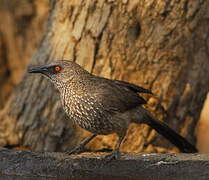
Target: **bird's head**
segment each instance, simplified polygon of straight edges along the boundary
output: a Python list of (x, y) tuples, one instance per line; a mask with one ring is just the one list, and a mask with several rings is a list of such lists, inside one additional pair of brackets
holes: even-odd
[(44, 75), (50, 79), (54, 84), (58, 86), (80, 76), (88, 74), (90, 74), (79, 65), (74, 62), (65, 60), (59, 60), (57, 61), (51, 62), (47, 64), (39, 66), (29, 67), (28, 70), (29, 73), (40, 73)]

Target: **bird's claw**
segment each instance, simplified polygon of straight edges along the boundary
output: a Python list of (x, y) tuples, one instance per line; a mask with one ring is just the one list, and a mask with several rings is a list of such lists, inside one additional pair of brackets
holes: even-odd
[(76, 147), (70, 151), (67, 151), (66, 154), (70, 155), (75, 154), (79, 154), (85, 151), (85, 148), (84, 147), (79, 145), (79, 146)]
[(104, 159), (105, 163), (105, 164), (113, 160), (119, 159), (120, 155), (119, 151), (113, 151), (113, 152), (107, 155), (105, 155), (103, 159)]

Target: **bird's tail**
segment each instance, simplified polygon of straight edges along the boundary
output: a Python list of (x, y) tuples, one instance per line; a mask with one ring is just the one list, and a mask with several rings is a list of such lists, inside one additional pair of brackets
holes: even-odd
[(166, 124), (163, 122), (158, 120), (153, 117), (152, 116), (149, 112), (144, 109), (145, 110), (143, 116), (144, 114), (145, 123), (152, 127), (154, 129), (160, 134), (163, 136), (173, 144), (179, 148), (181, 152), (186, 153), (194, 153), (198, 152), (198, 151), (195, 146), (188, 142), (185, 138), (181, 136), (172, 129)]

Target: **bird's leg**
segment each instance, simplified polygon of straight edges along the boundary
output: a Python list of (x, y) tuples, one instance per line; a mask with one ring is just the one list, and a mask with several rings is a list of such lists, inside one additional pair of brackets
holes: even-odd
[(96, 137), (96, 134), (92, 134), (92, 135), (85, 139), (78, 145), (72, 150), (70, 151), (65, 152), (69, 155), (74, 154), (78, 154), (85, 151), (85, 150), (84, 146), (89, 142), (95, 137)]
[(119, 138), (116, 145), (115, 149), (109, 154), (105, 156), (104, 155), (104, 159), (108, 161), (114, 159), (118, 159), (120, 155), (119, 148), (120, 150), (120, 146), (125, 136), (125, 134), (121, 135), (119, 135)]

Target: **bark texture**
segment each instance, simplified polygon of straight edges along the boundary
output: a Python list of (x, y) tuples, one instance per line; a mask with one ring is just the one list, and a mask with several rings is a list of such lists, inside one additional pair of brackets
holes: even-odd
[[(152, 90), (156, 97), (147, 97), (149, 107), (159, 119), (163, 119), (171, 126), (192, 142), (194, 143), (194, 131), (204, 100), (209, 89), (209, 54), (208, 49), (209, 20), (208, 1), (195, 1), (183, 0), (179, 1), (169, 0), (138, 0), (132, 1), (128, 0), (118, 1), (93, 0), (59, 1), (51, 0), (50, 12), (47, 29), (37, 52), (31, 59), (31, 64), (41, 64), (56, 59), (67, 59), (75, 61), (92, 73), (110, 78), (132, 82)], [(26, 74), (0, 114), (1, 119), (0, 145), (21, 144), (35, 151), (61, 151), (72, 148), (86, 132), (80, 130), (76, 130), (64, 114), (58, 101), (59, 97), (50, 83), (41, 77)], [(127, 137), (122, 146), (122, 151), (129, 151), (166, 152), (169, 144), (160, 138), (157, 138), (155, 131), (144, 125), (140, 126), (131, 125)], [(95, 149), (106, 147), (111, 147), (115, 144), (116, 136), (100, 136), (88, 146)]]
[(13, 151), (5, 149), (0, 149), (0, 157), (3, 161), (0, 161), (0, 170), (1, 172), (0, 179), (7, 180), (46, 180), (53, 180), (57, 179), (62, 180), (104, 180), (137, 180), (141, 179), (146, 180), (186, 180), (184, 179), (193, 180), (207, 180), (209, 176), (208, 170), (209, 166), (209, 159), (207, 154), (160, 154), (162, 153), (154, 154), (129, 153), (123, 154), (120, 160), (115, 160), (105, 165), (100, 154), (94, 155), (88, 153), (82, 155), (70, 157), (61, 153), (33, 153), (26, 151)]
[(48, 12), (48, 0), (33, 0), (29, 1), (13, 0), (0, 0), (0, 110), (4, 106), (6, 101), (11, 93), (15, 85), (19, 83), (25, 70), (29, 60), (36, 47), (37, 47), (44, 29)]

